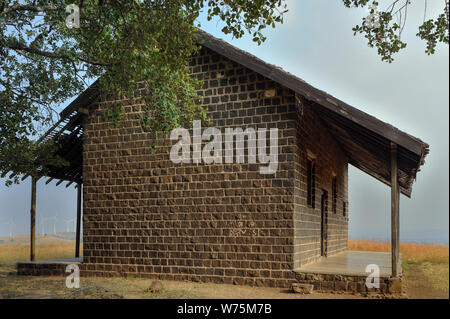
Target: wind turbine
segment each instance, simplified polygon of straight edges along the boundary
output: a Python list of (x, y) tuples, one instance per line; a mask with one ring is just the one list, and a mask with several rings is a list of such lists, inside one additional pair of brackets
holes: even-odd
[(71, 222), (72, 223), (73, 221), (74, 225), (74, 233), (75, 231), (75, 219), (69, 219), (67, 220), (66, 221), (66, 232), (68, 233), (70, 232), (69, 227)]
[(54, 235), (56, 235), (56, 226), (57, 216), (56, 214), (53, 218), (53, 223)]
[(50, 217), (44, 217), (41, 219), (41, 223), (42, 235), (46, 235), (45, 230), (45, 225), (46, 221), (53, 219)]
[(44, 236), (45, 234), (45, 226), (44, 228), (45, 224), (45, 219), (41, 219), (40, 223), (41, 225), (41, 235)]
[(9, 223), (9, 230), (10, 240), (12, 240), (13, 236), (13, 226), (15, 226), (15, 224), (13, 220), (13, 217), (11, 217)]

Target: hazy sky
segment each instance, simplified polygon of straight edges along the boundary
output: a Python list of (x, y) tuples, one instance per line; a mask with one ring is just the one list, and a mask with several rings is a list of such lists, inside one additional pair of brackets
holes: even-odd
[[(423, 19), (424, 1), (414, 1), (409, 10), (407, 26), (402, 37), (408, 42), (407, 49), (397, 55), (393, 64), (381, 62), (374, 49), (369, 48), (361, 36), (353, 36), (352, 27), (361, 23), (361, 18), (369, 14), (363, 9), (346, 9), (340, 0), (290, 0), (288, 4), (289, 12), (285, 17), (285, 23), (266, 32), (268, 40), (259, 47), (251, 41), (251, 36), (236, 40), (221, 34), (221, 24), (216, 22), (207, 23), (201, 18), (203, 29), (217, 37), (222, 38), (270, 63), (280, 66), (318, 88), (352, 105), (421, 139), (430, 144), (430, 152), (414, 186), (411, 200), (401, 195), (400, 209), (401, 235), (402, 240), (421, 240), (448, 242), (449, 208), (449, 53), (448, 46), (440, 45), (435, 56), (428, 56), (424, 53), (425, 43), (416, 37), (417, 27)], [(390, 239), (390, 188), (355, 168), (349, 167), (349, 198), (350, 236), (383, 239)], [(37, 232), (41, 231), (41, 218), (47, 218), (44, 224), (46, 232), (53, 231), (53, 221), (48, 218), (57, 215), (57, 231), (65, 231), (67, 225), (74, 227), (66, 221), (76, 216), (76, 191), (72, 186), (67, 189), (64, 183), (55, 188), (55, 181), (46, 186), (43, 178), (37, 185)], [(0, 187), (0, 237), (8, 235), (10, 217), (14, 218), (13, 234), (24, 234), (29, 233), (30, 181), (26, 180), (20, 185), (7, 188), (2, 180)], [(443, 1), (428, 1), (428, 15), (434, 17), (442, 8)]]

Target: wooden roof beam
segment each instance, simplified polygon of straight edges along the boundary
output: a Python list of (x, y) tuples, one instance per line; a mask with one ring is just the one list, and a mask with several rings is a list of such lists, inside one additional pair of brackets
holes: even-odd
[(64, 131), (69, 130), (74, 123), (80, 118), (80, 114), (76, 113), (75, 115), (71, 117), (67, 123), (51, 138), (56, 138), (62, 135)]
[(55, 175), (59, 175), (63, 176), (70, 175), (71, 172), (76, 171), (81, 167), (82, 159), (82, 154), (77, 152), (71, 152), (74, 156), (69, 157), (71, 158), (66, 157), (66, 161), (67, 159), (71, 164), (71, 165), (57, 169), (54, 171)]
[(74, 184), (74, 181), (70, 181), (66, 186), (67, 189), (73, 182)]

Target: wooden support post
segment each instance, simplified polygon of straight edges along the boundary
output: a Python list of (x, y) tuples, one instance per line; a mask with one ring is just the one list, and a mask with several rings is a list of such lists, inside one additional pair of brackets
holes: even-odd
[(77, 183), (77, 210), (76, 229), (76, 241), (75, 256), (77, 259), (80, 255), (80, 239), (81, 219), (81, 203), (82, 187), (81, 183)]
[(37, 181), (35, 177), (32, 177), (31, 186), (31, 206), (30, 213), (31, 217), (30, 224), (30, 259), (31, 261), (35, 261), (35, 233), (36, 211), (36, 185)]
[(398, 180), (398, 171), (397, 160), (398, 154), (397, 145), (391, 142), (391, 243), (392, 249), (391, 253), (392, 261), (392, 277), (398, 277), (399, 273), (399, 249), (400, 245), (399, 240), (399, 198), (400, 196)]

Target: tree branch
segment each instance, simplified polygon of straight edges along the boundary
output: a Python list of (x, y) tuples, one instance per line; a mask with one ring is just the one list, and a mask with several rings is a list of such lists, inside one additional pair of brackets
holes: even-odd
[(25, 11), (40, 12), (55, 11), (60, 10), (60, 7), (59, 7), (55, 5), (39, 6), (25, 5), (16, 4), (10, 7), (4, 7), (0, 13), (1, 15), (6, 14), (10, 12)]
[(14, 50), (19, 50), (45, 57), (55, 59), (68, 59), (68, 57), (67, 56), (62, 54), (58, 54), (54, 52), (43, 51), (32, 47), (26, 46), (18, 42), (13, 42), (15, 43), (7, 44), (3, 44), (8, 48)]
[[(37, 49), (37, 48), (30, 47), (22, 44), (18, 42), (13, 42), (15, 43), (8, 44), (4, 44), (4, 46), (8, 48), (16, 51), (18, 50), (45, 57), (53, 59), (63, 59), (73, 61), (68, 56), (63, 53), (50, 52)], [(103, 66), (105, 67), (109, 65), (107, 64), (91, 60), (88, 58), (86, 58), (79, 56), (75, 58), (77, 59), (88, 64), (99, 66)]]

